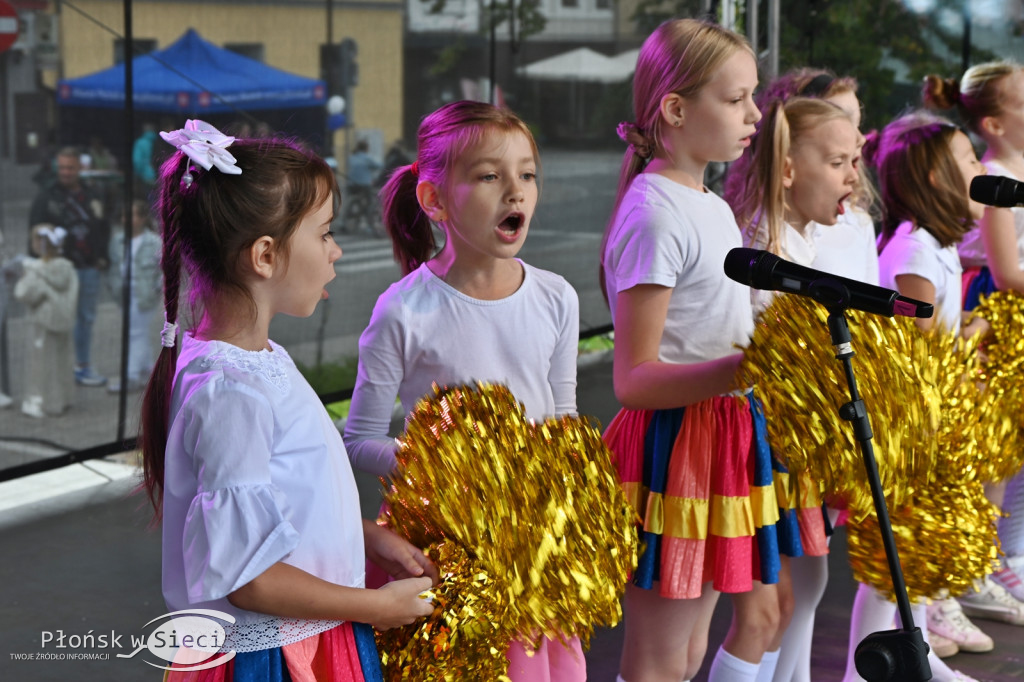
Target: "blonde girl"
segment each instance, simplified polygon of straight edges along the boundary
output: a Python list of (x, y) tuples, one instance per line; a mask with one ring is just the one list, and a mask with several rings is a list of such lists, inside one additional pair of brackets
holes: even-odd
[[(765, 249), (801, 265), (812, 266), (817, 258), (817, 231), (836, 225), (849, 208), (849, 201), (858, 187), (861, 135), (845, 110), (827, 100), (802, 97), (764, 101), (761, 107), (764, 114), (751, 153), (744, 164), (747, 175), (740, 177), (730, 176), (731, 201), (744, 234), (744, 243), (752, 248)], [(780, 682), (810, 678), (810, 648), (815, 610), (827, 580), (827, 527), (822, 501), (816, 483), (805, 475), (791, 476), (781, 461), (773, 457), (777, 490), (786, 490), (778, 527), (782, 567), (779, 584), (780, 605), (785, 633), (779, 632), (768, 649), (780, 657), (774, 678)], [(754, 289), (750, 292), (756, 313), (769, 304), (774, 293)]]
[(708, 163), (734, 161), (748, 147), (760, 114), (753, 100), (758, 74), (753, 52), (741, 36), (708, 22), (685, 19), (665, 22), (646, 40), (640, 51), (634, 81), (635, 121), (619, 125), (619, 134), (629, 145), (623, 162), (616, 205), (602, 244), (602, 274), (615, 328), (614, 379), (616, 396), (624, 406), (604, 435), (617, 458), (618, 471), (642, 518), (645, 551), (625, 597), (626, 619), (620, 678), (629, 682), (690, 679), (699, 669), (706, 651), (709, 621), (720, 591), (733, 594), (733, 624), (711, 667), (710, 680), (756, 680), (760, 668), (769, 680), (774, 658), (765, 654), (781, 623), (775, 584), (779, 561), (774, 527), (778, 514), (759, 404), (749, 392), (731, 393), (741, 355), (735, 346), (747, 344), (754, 325), (748, 289), (724, 277), (723, 263), (729, 249), (743, 245), (729, 206), (703, 186)]
[[(329, 231), (338, 194), (333, 172), (322, 159), (288, 141), (276, 138), (235, 140), (200, 121), (189, 121), (184, 129), (161, 135), (179, 149), (163, 164), (159, 184), (159, 211), (163, 230), (164, 322), (161, 351), (144, 397), (141, 439), (146, 490), (163, 527), (163, 592), (169, 611), (206, 609), (233, 617), (222, 646), (236, 656), (204, 674), (204, 680), (373, 680), (381, 675), (369, 624), (381, 630), (404, 625), (432, 612), (430, 604), (419, 596), (437, 574), (422, 552), (391, 532), (360, 518), (357, 488), (339, 432), (286, 351), (267, 337), (274, 315), (309, 316), (323, 297), (341, 252)], [(364, 589), (364, 547), (369, 557), (401, 579), (376, 590)], [(178, 337), (179, 301), (185, 293), (193, 311), (193, 326)], [(204, 662), (211, 653), (181, 648), (178, 663)], [(187, 671), (170, 671), (168, 680), (193, 679)]]

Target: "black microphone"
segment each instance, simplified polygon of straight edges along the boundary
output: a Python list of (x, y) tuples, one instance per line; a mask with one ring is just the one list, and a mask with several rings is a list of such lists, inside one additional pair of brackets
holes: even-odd
[(996, 207), (1015, 207), (1024, 205), (1024, 183), (1002, 176), (982, 175), (974, 178), (970, 186), (970, 198), (979, 203)]
[(733, 280), (757, 289), (780, 291), (809, 297), (830, 308), (850, 308), (891, 317), (895, 315), (924, 318), (930, 318), (933, 313), (933, 304), (902, 296), (896, 291), (806, 267), (783, 259), (767, 251), (747, 248), (734, 248), (727, 254), (724, 265), (725, 274)]

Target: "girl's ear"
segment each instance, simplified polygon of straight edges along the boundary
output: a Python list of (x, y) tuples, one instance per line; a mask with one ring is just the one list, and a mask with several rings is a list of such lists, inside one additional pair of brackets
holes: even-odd
[(273, 275), (279, 260), (274, 239), (265, 235), (256, 240), (249, 249), (246, 261), (256, 276), (265, 279), (270, 279)]
[(417, 199), (421, 207), (431, 220), (436, 223), (443, 222), (447, 217), (447, 211), (445, 207), (445, 202), (438, 187), (433, 182), (427, 181), (422, 181), (417, 184), (416, 192)]
[(662, 119), (669, 125), (673, 127), (680, 127), (684, 123), (685, 117), (685, 99), (677, 93), (672, 92), (662, 97), (659, 109)]
[(998, 119), (992, 116), (987, 116), (980, 119), (979, 126), (982, 132), (992, 136), (999, 137), (1005, 134), (1005, 128)]
[(784, 189), (791, 189), (795, 176), (795, 171), (793, 161), (791, 156), (787, 155), (785, 158), (782, 173), (782, 183)]

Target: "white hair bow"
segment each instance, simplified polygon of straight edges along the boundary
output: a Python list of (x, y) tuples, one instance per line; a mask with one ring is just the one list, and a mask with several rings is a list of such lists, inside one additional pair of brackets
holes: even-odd
[(235, 141), (235, 137), (227, 136), (205, 121), (191, 119), (186, 121), (185, 128), (170, 132), (160, 132), (161, 137), (187, 155), (191, 161), (207, 170), (214, 166), (224, 174), (240, 175), (243, 171), (235, 165), (236, 160), (226, 149)]
[(58, 226), (56, 227), (43, 227), (38, 229), (38, 235), (47, 239), (56, 247), (60, 247), (68, 232), (63, 228)]

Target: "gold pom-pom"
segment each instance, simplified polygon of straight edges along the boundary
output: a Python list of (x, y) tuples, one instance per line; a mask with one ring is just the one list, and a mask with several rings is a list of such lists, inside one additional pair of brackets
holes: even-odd
[(583, 419), (565, 416), (538, 424), (526, 418), (523, 407), (504, 386), (480, 384), (435, 390), (435, 396), (421, 401), (409, 417), (397, 453), (398, 467), (384, 496), (387, 510), (381, 520), (419, 546), (436, 545), (431, 554), (439, 558), (444, 580), (434, 591), (439, 610), (424, 622), (378, 637), (387, 679), (399, 679), (415, 668), (417, 680), (495, 679), (496, 666), (507, 665), (503, 655), (513, 637), (532, 647), (545, 635), (554, 639), (577, 635), (586, 645), (595, 625), (615, 625), (621, 617), (620, 598), (637, 558), (636, 516), (623, 492), (598, 428)]
[[(470, 558), (465, 550), (449, 540), (429, 546), (427, 554), (440, 570), (441, 582), (427, 593), (435, 605), (435, 611), (424, 621), (378, 633), (377, 641), (386, 680), (483, 680), (508, 681), (506, 650), (517, 633), (504, 616), (508, 603), (504, 592), (495, 589), (494, 579), (478, 561)], [(443, 669), (430, 662), (444, 661)]]
[[(1024, 335), (1024, 297), (1010, 291), (994, 293), (983, 298), (973, 313), (985, 319), (990, 324), (990, 332), (984, 343), (985, 362), (983, 367), (984, 379), (990, 392), (1007, 418), (1019, 431), (1024, 425)], [(994, 443), (991, 438), (984, 442), (978, 474), (981, 480), (1001, 480), (1015, 475), (1024, 463), (1024, 451), (1019, 442), (1020, 435), (1012, 439)], [(999, 447), (987, 447), (997, 443)]]
[[(922, 333), (911, 319), (886, 317), (847, 310), (858, 391), (866, 407), (873, 433), (873, 448), (883, 489), (892, 505), (907, 500), (908, 481), (924, 482), (936, 475), (940, 466), (946, 480), (989, 480), (985, 457), (1020, 437), (1005, 404), (983, 385), (977, 339), (965, 341), (954, 334), (937, 331)], [(803, 297), (784, 295), (778, 296), (760, 318), (741, 368), (744, 379), (756, 384), (765, 406), (770, 442), (775, 453), (786, 461), (791, 471), (807, 471), (822, 487), (822, 493), (845, 498), (854, 509), (868, 510), (872, 505), (863, 459), (851, 425), (839, 418), (839, 408), (851, 399), (841, 364), (836, 360), (827, 327), (827, 309)]]
[[(940, 588), (948, 588), (954, 596), (966, 592), (974, 581), (992, 572), (998, 549), (996, 525), (999, 514), (997, 509), (985, 496), (982, 484), (976, 481), (933, 482), (918, 490), (910, 490), (913, 504), (891, 509), (890, 518), (908, 594), (911, 599), (935, 597)], [(849, 560), (855, 579), (894, 599), (892, 582), (876, 516), (873, 512), (862, 519), (848, 524), (848, 542)]]

